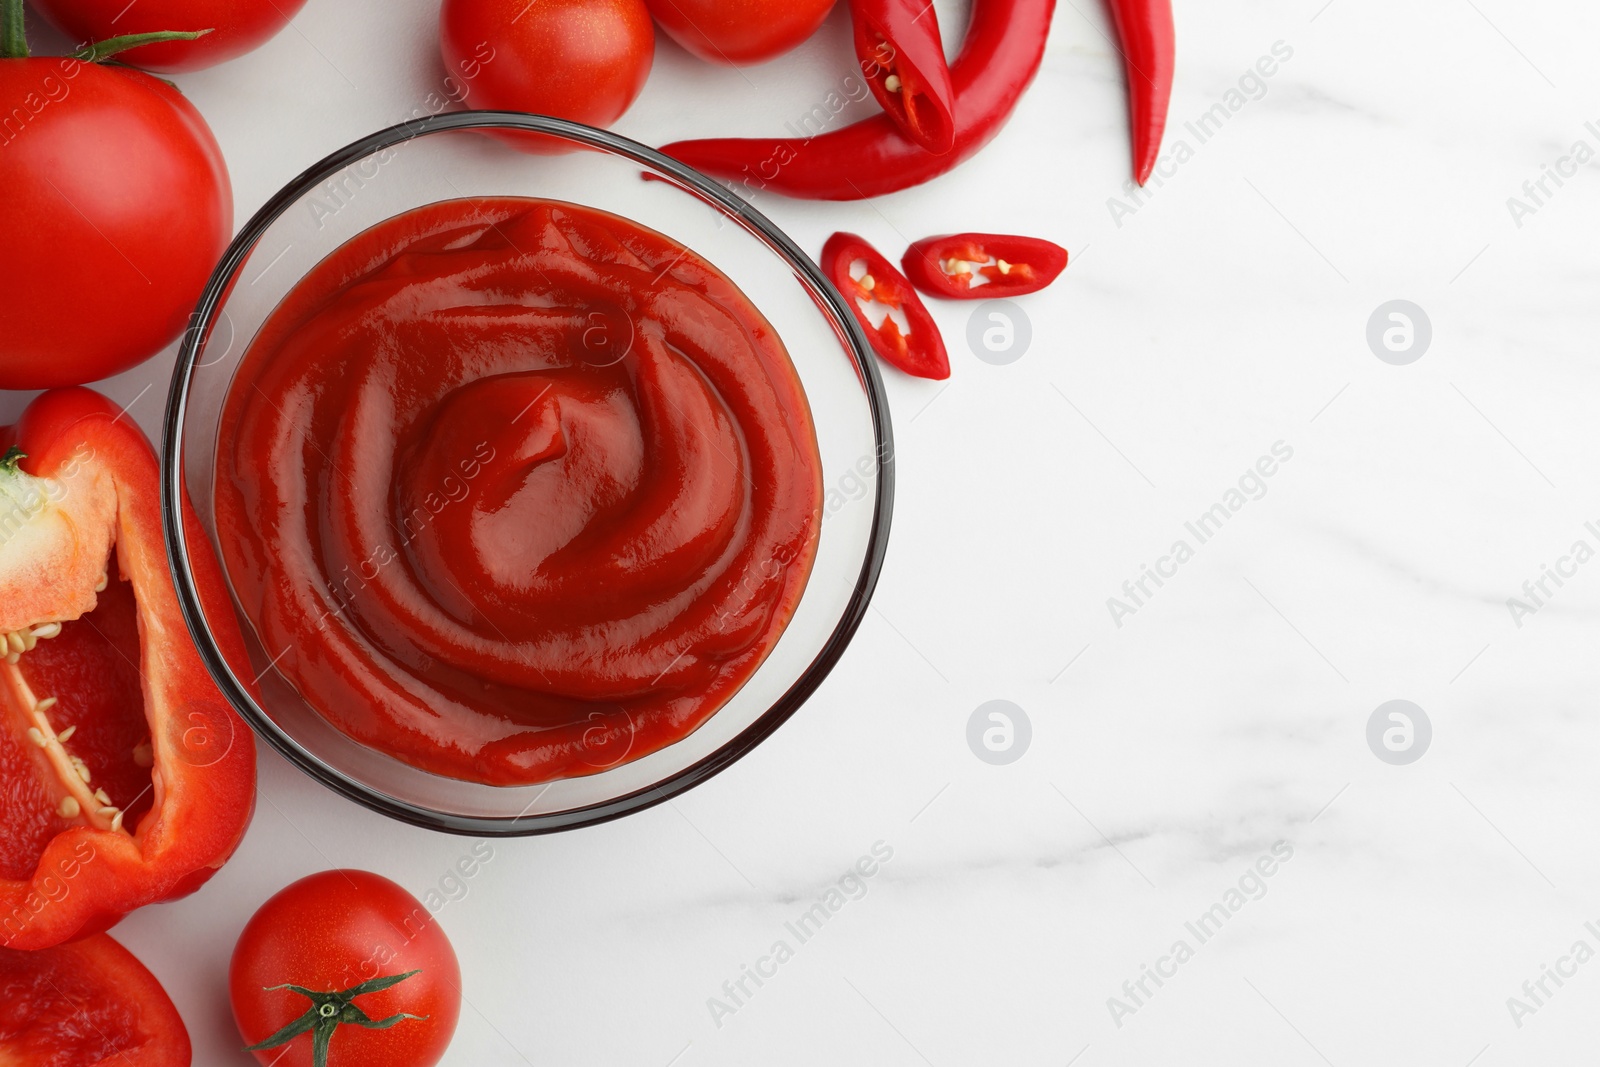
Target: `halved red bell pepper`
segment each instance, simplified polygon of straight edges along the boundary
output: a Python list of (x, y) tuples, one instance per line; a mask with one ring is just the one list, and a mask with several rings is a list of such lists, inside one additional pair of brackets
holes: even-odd
[(901, 260), (907, 278), (925, 294), (952, 299), (988, 299), (1036, 292), (1054, 282), (1069, 262), (1067, 249), (1046, 240), (1022, 236), (971, 232), (925, 238), (912, 244)]
[(935, 12), (930, 0), (851, 0), (854, 42), (860, 66), (874, 96), (900, 132), (929, 151), (942, 154), (951, 150), (955, 140), (954, 93)]
[[(824, 247), (820, 267), (846, 298), (870, 343), (881, 358), (911, 375), (938, 380), (949, 378), (950, 366), (942, 337), (933, 318), (910, 283), (887, 259), (860, 236), (840, 232), (829, 238)], [(902, 333), (892, 314), (885, 314), (880, 324), (874, 327), (863, 303), (874, 301), (903, 313), (910, 333)], [(865, 271), (859, 278), (853, 275), (851, 267), (858, 260), (865, 263)]]
[[(238, 845), (254, 809), (255, 758), (253, 737), (214, 685), (191, 641), (179, 609), (163, 545), (156, 456), (133, 420), (94, 391), (74, 387), (45, 393), (28, 407), (17, 425), (0, 432), (0, 637), (6, 646), (0, 671), (0, 945), (35, 950), (104, 930), (136, 907), (189, 893), (209, 878)], [(198, 581), (218, 599), (225, 597), (217, 561), (202, 550), (195, 560)], [(232, 661), (245, 662), (242, 639), (236, 629), (216, 635)], [(208, 543), (191, 508), (184, 507), (192, 546)]]
[(179, 1013), (158, 981), (129, 951), (103, 933), (72, 944), (31, 952), (0, 949), (0, 985), (6, 993), (0, 1000), (0, 1063), (15, 1067), (189, 1067), (192, 1061), (191, 1041)]

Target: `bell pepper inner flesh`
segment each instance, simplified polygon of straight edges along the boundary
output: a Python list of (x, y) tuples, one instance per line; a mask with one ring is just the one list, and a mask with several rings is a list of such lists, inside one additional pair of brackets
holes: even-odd
[(144, 714), (137, 607), (131, 587), (122, 580), (113, 555), (107, 562), (106, 588), (97, 593), (95, 609), (73, 620), (41, 620), (14, 641), (6, 633), (9, 651), (0, 663), (0, 701), (5, 729), (0, 740), (0, 765), (6, 796), (0, 816), (0, 876), (21, 880), (30, 877), (52, 837), (76, 825), (133, 832), (154, 803), (150, 730)]

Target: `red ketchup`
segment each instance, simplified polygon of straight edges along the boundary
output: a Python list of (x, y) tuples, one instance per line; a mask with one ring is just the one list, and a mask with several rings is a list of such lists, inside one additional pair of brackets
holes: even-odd
[(814, 559), (821, 514), (820, 462), (809, 408), (788, 354), (771, 326), (730, 280), (693, 252), (627, 219), (570, 204), (518, 197), (439, 202), (387, 220), (347, 242), (309, 272), (269, 317), (243, 358), (224, 403), (215, 486), (219, 538), (233, 588), (275, 668), (329, 721), (359, 742), (436, 774), (504, 786), (593, 773), (651, 753), (690, 734), (731, 697), (766, 657), (794, 612)]

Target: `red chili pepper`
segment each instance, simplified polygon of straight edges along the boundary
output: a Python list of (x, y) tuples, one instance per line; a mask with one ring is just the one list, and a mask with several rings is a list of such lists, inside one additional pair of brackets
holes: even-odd
[(873, 95), (901, 133), (934, 154), (949, 152), (955, 143), (953, 88), (937, 20), (931, 0), (851, 0), (856, 54)]
[[(210, 877), (236, 848), (253, 812), (255, 776), (254, 738), (216, 688), (191, 641), (179, 608), (164, 549), (156, 456), (133, 420), (97, 393), (76, 387), (42, 394), (15, 425), (0, 435), (0, 638), (8, 645), (0, 665), (0, 945), (36, 950), (103, 930), (136, 907), (190, 893)], [(219, 566), (207, 553), (196, 553), (197, 579), (209, 600), (227, 602)], [(239, 633), (218, 632), (230, 662), (248, 663)], [(198, 519), (185, 508), (191, 545), (207, 544)]]
[(1144, 185), (1155, 167), (1167, 119), (1175, 62), (1175, 34), (1170, 0), (1110, 0), (1109, 4), (1124, 55), (1129, 95), (1134, 171), (1138, 184)]
[[(1065, 268), (1069, 259), (1067, 250), (1051, 242), (1031, 237), (970, 232), (931, 237), (913, 243), (901, 260), (907, 278), (925, 294), (952, 299), (976, 299), (1033, 293), (1051, 284)], [(979, 277), (986, 279), (986, 285), (974, 284)]]
[[(849, 303), (878, 356), (910, 375), (937, 380), (949, 378), (950, 368), (944, 344), (934, 320), (908, 280), (888, 260), (860, 236), (841, 232), (830, 237), (823, 248), (821, 266)], [(910, 332), (902, 334), (893, 316), (886, 313), (880, 326), (874, 327), (862, 306), (862, 301), (874, 301), (903, 312)], [(866, 272), (858, 279), (852, 276), (851, 267), (858, 260), (865, 262)]]
[(980, 150), (1002, 127), (1040, 66), (1056, 0), (974, 0), (970, 26), (959, 57), (950, 67), (955, 103), (956, 126), (952, 150), (936, 156), (900, 132), (887, 115), (874, 116), (839, 130), (807, 138), (769, 139), (712, 139), (674, 142), (661, 151), (706, 173), (743, 184), (749, 190), (767, 189), (795, 197), (834, 200), (865, 199), (918, 185), (952, 169)]

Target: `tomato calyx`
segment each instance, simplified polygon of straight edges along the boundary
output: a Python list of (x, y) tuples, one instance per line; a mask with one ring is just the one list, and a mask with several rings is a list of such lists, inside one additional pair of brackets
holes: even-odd
[(27, 58), (29, 54), (25, 32), (23, 0), (4, 0), (3, 10), (0, 10), (0, 58)]
[[(86, 62), (101, 62), (121, 52), (144, 45), (177, 41), (192, 41), (212, 32), (211, 28), (194, 31), (160, 31), (121, 35), (97, 42), (92, 42), (70, 54), (70, 58)], [(0, 59), (27, 59), (30, 55), (25, 32), (24, 0), (0, 0)]]
[(85, 45), (71, 54), (72, 58), (87, 62), (101, 62), (121, 52), (146, 45), (176, 41), (194, 41), (214, 31), (210, 28), (194, 31), (158, 31), (121, 35)]
[(340, 1025), (353, 1025), (368, 1029), (386, 1029), (406, 1020), (424, 1020), (428, 1017), (403, 1012), (375, 1021), (353, 1001), (357, 997), (390, 988), (418, 974), (421, 970), (412, 970), (404, 973), (372, 979), (341, 991), (319, 992), (293, 984), (264, 987), (264, 991), (289, 990), (310, 999), (311, 1005), (305, 1013), (263, 1041), (247, 1047), (243, 1051), (255, 1052), (281, 1046), (309, 1031), (313, 1036), (313, 1067), (327, 1067), (330, 1043), (333, 1035)]

